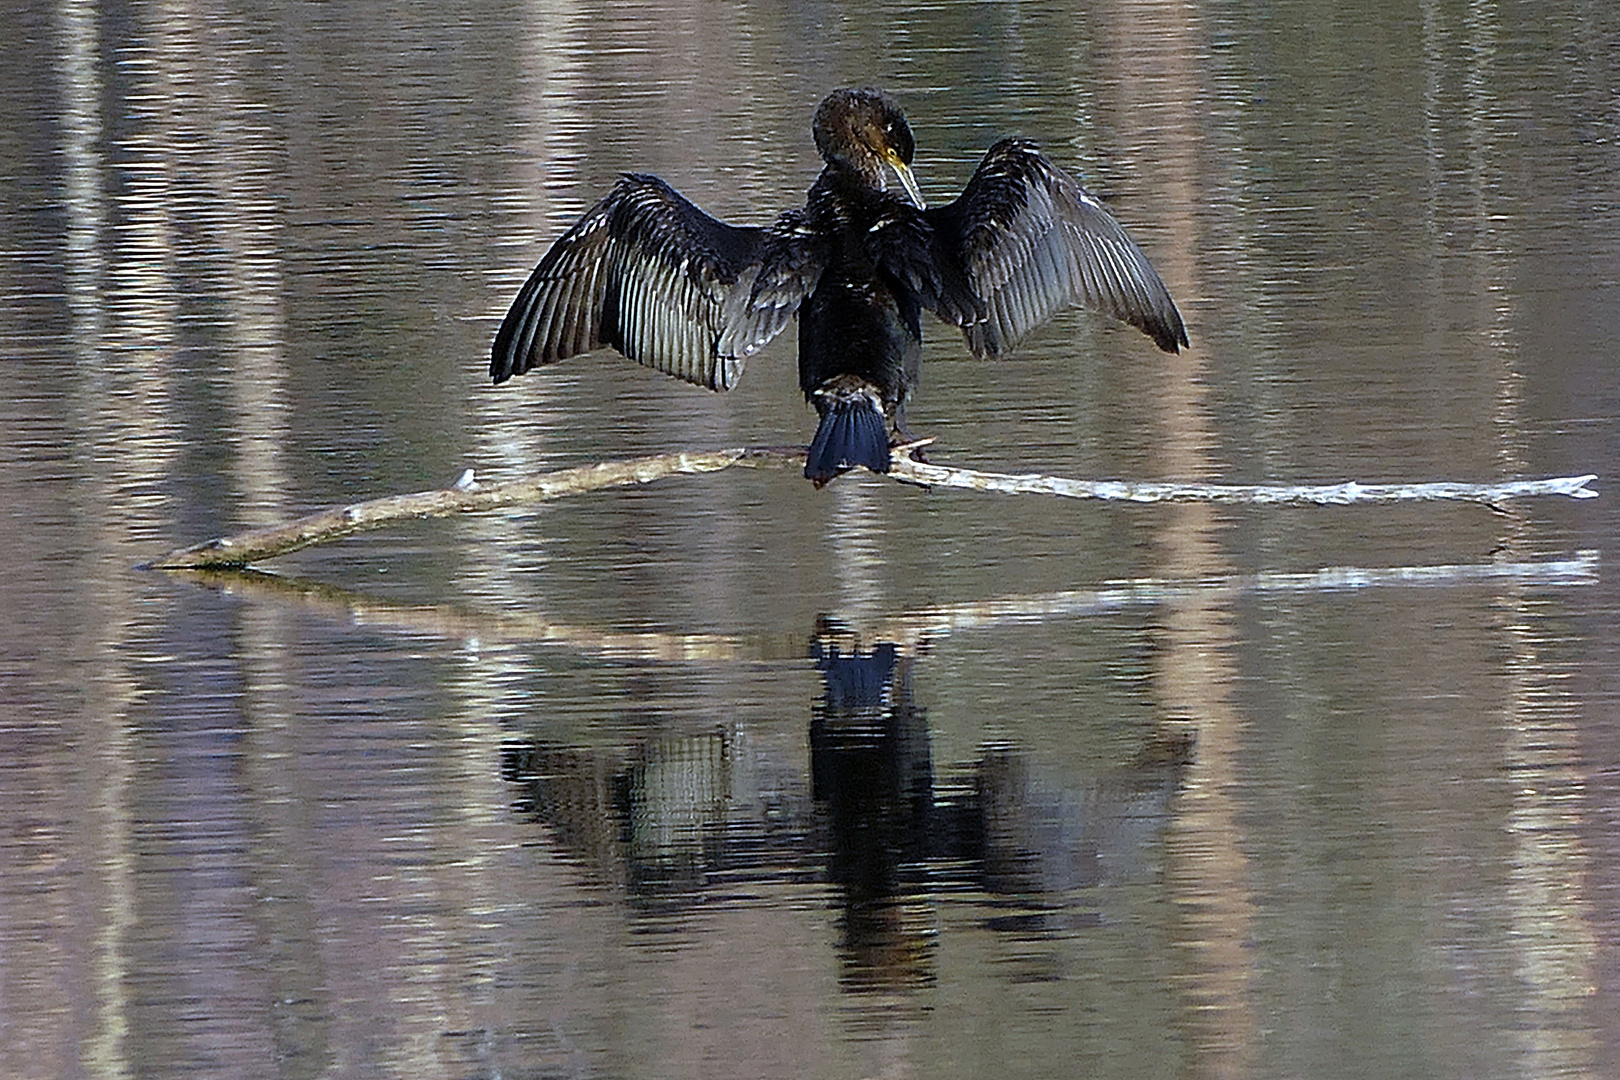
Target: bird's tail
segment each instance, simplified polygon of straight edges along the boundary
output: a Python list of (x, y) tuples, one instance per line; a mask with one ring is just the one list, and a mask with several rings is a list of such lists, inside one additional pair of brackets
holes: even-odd
[(858, 465), (877, 473), (887, 473), (891, 462), (887, 423), (878, 390), (869, 383), (848, 376), (829, 381), (810, 396), (820, 415), (820, 423), (808, 452), (804, 473), (818, 488), (838, 475)]

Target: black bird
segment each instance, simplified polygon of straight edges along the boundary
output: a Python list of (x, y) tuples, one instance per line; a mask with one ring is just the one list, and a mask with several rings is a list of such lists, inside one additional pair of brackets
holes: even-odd
[[(718, 391), (734, 386), (746, 361), (798, 314), (800, 387), (821, 416), (804, 471), (818, 487), (855, 465), (887, 472), (892, 446), (912, 441), (903, 412), (918, 379), (923, 308), (962, 330), (969, 348), (979, 357), (997, 357), (1059, 310), (1076, 302), (1136, 325), (1168, 352), (1188, 343), (1183, 321), (1163, 281), (1123, 228), (1094, 197), (1026, 140), (1009, 137), (993, 144), (956, 201), (928, 210), (911, 173), (914, 137), (896, 101), (878, 89), (835, 90), (818, 107), (813, 124), (814, 141), (825, 165), (801, 210), (789, 210), (765, 227), (734, 227), (707, 215), (655, 176), (626, 173), (602, 200), (552, 245), (520, 290), (494, 339), (490, 371), (495, 384), (534, 367), (607, 346), (654, 369)], [(885, 181), (890, 170), (901, 184), (898, 194)]]

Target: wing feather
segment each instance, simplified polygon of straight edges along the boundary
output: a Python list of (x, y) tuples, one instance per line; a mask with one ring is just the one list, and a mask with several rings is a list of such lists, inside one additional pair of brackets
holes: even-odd
[(944, 319), (961, 327), (969, 347), (979, 356), (998, 356), (1063, 308), (1076, 302), (1139, 327), (1167, 352), (1188, 344), (1184, 322), (1161, 277), (1116, 219), (1089, 193), (1026, 140), (1006, 139), (991, 147), (958, 200), (922, 213), (932, 227), (930, 253), (936, 269), (922, 292), (924, 303)]
[[(732, 226), (708, 216), (657, 177), (626, 173), (612, 190), (553, 244), (520, 289), (492, 343), (490, 373), (496, 384), (535, 367), (608, 346), (655, 370), (713, 389), (730, 389), (742, 372), (744, 360), (782, 330), (819, 277), (820, 263), (786, 239), (780, 223), (770, 228)], [(774, 265), (772, 289), (756, 299), (765, 264)]]

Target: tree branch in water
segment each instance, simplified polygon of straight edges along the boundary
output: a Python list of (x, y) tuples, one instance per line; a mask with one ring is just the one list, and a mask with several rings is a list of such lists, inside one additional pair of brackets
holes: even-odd
[[(649, 483), (672, 475), (716, 472), (730, 467), (792, 467), (802, 462), (804, 450), (794, 447), (754, 447), (658, 455), (562, 470), (527, 479), (486, 486), (476, 483), (470, 470), (451, 488), (381, 498), (326, 509), (296, 519), (219, 538), (169, 552), (142, 568), (167, 570), (242, 567), (306, 547), (407, 520), (536, 503), (591, 491)], [(1234, 485), (1082, 480), (1034, 474), (998, 474), (915, 461), (896, 455), (888, 476), (895, 481), (921, 486), (1131, 502), (1206, 501), (1268, 505), (1291, 504), (1338, 505), (1365, 502), (1445, 500), (1474, 502), (1492, 506), (1511, 499), (1550, 495), (1592, 499), (1599, 494), (1588, 487), (1596, 475), (1478, 484), (1457, 482), (1362, 484), (1354, 481), (1330, 485)]]

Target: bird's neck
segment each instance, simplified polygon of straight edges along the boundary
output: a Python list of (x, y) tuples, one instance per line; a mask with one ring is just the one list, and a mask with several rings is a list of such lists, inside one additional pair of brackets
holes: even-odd
[(886, 185), (882, 165), (874, 160), (858, 164), (844, 159), (829, 159), (814, 186), (837, 191), (844, 197), (859, 197), (863, 193), (868, 197), (884, 192)]
[(807, 210), (811, 218), (819, 223), (821, 227), (842, 229), (857, 228), (863, 230), (884, 213), (894, 202), (905, 202), (885, 189), (881, 173), (869, 174), (840, 163), (829, 163), (816, 180), (807, 196)]

